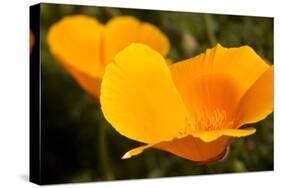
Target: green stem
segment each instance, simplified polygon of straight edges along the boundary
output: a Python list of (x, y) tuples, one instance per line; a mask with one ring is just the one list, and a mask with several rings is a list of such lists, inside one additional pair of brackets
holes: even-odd
[(215, 33), (214, 23), (212, 15), (209, 14), (205, 14), (203, 15), (206, 27), (207, 34), (210, 42), (213, 47), (216, 43), (217, 43)]
[(113, 180), (114, 178), (113, 172), (112, 171), (110, 167), (110, 161), (108, 155), (107, 147), (106, 136), (106, 125), (105, 125), (101, 123), (99, 125), (99, 156), (102, 169), (106, 180)]

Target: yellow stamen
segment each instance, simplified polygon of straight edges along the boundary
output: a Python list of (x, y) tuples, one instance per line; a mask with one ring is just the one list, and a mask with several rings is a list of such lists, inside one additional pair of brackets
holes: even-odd
[(226, 111), (221, 109), (215, 108), (217, 109), (211, 110), (206, 109), (208, 108), (203, 108), (201, 112), (195, 115), (195, 124), (194, 126), (196, 130), (201, 131), (206, 131), (219, 130), (223, 128), (226, 122)]

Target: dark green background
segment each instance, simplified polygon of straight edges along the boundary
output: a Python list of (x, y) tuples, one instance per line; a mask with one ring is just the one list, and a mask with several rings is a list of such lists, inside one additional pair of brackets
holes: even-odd
[(229, 156), (223, 161), (201, 166), (163, 151), (152, 149), (147, 150), (142, 154), (127, 160), (120, 159), (124, 153), (140, 144), (122, 136), (114, 130), (104, 119), (99, 106), (93, 102), (90, 96), (82, 90), (79, 86), (54, 58), (50, 53), (46, 44), (46, 35), (51, 25), (65, 16), (79, 14), (85, 14), (93, 16), (103, 23), (115, 16), (122, 15), (132, 15), (143, 21), (147, 21), (156, 25), (169, 37), (172, 47), (168, 56), (176, 61), (188, 58), (198, 54), (213, 46), (217, 42), (226, 47), (249, 45), (262, 57), (273, 63), (273, 18), (268, 18), (241, 16), (215, 15), (196, 13), (191, 13), (164, 11), (140, 10), (66, 5), (42, 4), (41, 9), (42, 90), (42, 174), (44, 183), (62, 183), (92, 181), (99, 181), (115, 179), (124, 179), (147, 178), (194, 175), (272, 170), (273, 170), (273, 115), (256, 124), (257, 132), (253, 135), (245, 138), (235, 139), (232, 144)]

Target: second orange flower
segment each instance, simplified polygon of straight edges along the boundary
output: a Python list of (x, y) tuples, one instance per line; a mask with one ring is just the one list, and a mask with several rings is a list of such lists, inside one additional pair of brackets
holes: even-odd
[(124, 16), (116, 17), (112, 19), (104, 25), (99, 22), (93, 17), (82, 15), (75, 15), (66, 17), (54, 24), (49, 31), (47, 38), (47, 42), (51, 52), (56, 58), (68, 71), (72, 75), (82, 88), (88, 92), (94, 99), (99, 100), (100, 92), (100, 86), (105, 67), (113, 58), (118, 52), (133, 42), (143, 43), (149, 46), (164, 56), (166, 55), (169, 50), (170, 46), (168, 39), (159, 29), (150, 23), (142, 22), (135, 18), (130, 16)]

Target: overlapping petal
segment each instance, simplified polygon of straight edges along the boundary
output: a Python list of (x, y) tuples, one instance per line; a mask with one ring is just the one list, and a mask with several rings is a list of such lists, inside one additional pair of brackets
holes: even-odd
[(236, 122), (236, 126), (239, 127), (245, 124), (258, 122), (268, 116), (273, 111), (274, 95), (274, 66), (272, 66), (266, 70), (247, 91), (242, 98), (237, 109)]
[(103, 80), (101, 90), (101, 96), (100, 100), (103, 112), (106, 118), (119, 133), (131, 139), (146, 143), (156, 143), (169, 140), (179, 136), (186, 129), (185, 108), (181, 98), (174, 84), (169, 70), (164, 58), (158, 53), (147, 46), (142, 44), (132, 44), (119, 53), (114, 59), (112, 63), (107, 66)]

